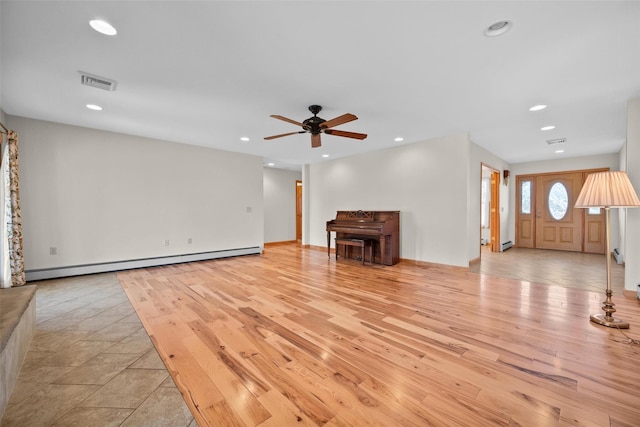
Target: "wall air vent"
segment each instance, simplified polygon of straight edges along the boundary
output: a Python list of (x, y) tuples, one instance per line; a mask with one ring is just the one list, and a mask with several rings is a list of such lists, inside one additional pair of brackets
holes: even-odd
[(110, 79), (94, 75), (81, 71), (79, 71), (81, 78), (81, 84), (92, 87), (108, 91), (115, 91), (117, 84), (115, 80)]
[(563, 144), (566, 142), (566, 138), (559, 138), (561, 139), (556, 139), (548, 140), (545, 142), (549, 145)]

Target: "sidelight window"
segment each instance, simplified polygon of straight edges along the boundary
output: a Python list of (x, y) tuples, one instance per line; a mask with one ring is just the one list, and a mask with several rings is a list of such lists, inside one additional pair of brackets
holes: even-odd
[(531, 181), (521, 181), (521, 214), (531, 214)]
[(481, 228), (489, 228), (489, 178), (483, 178), (481, 184)]

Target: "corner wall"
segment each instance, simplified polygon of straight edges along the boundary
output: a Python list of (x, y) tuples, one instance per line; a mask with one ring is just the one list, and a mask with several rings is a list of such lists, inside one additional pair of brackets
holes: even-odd
[[(619, 246), (624, 262), (626, 251), (626, 225), (627, 221), (626, 217), (627, 213), (627, 209), (616, 209), (617, 213), (612, 211), (611, 218), (616, 217), (618, 220), (618, 230), (612, 227), (611, 234), (618, 237)], [(627, 144), (626, 141), (619, 153), (619, 170), (627, 172), (627, 158), (626, 156)]]
[[(625, 241), (626, 245), (625, 262), (625, 290), (636, 292), (640, 280), (640, 208), (633, 209), (626, 209), (626, 236)], [(636, 98), (628, 101), (627, 112), (627, 129), (626, 158), (627, 172), (636, 193), (640, 193), (640, 98)]]
[[(1, 101), (3, 98), (3, 90), (2, 88), (3, 84), (2, 71), (3, 67), (2, 66), (2, 43), (0, 42), (0, 120), (4, 123), (6, 124), (5, 120), (4, 115), (3, 107)], [(2, 19), (2, 15), (3, 3), (4, 2), (0, 1), (0, 26), (1, 27)], [(2, 39), (1, 28), (0, 28), (0, 40)]]
[[(502, 177), (502, 171), (511, 167), (508, 163), (477, 144), (471, 143), (471, 149), (469, 169), (468, 215), (469, 243), (469, 260), (480, 258), (481, 218), (481, 165), (484, 164), (498, 170)], [(510, 194), (508, 189), (515, 185), (513, 179), (511, 179), (508, 186), (504, 186), (502, 180), (499, 184), (500, 191), (499, 192), (500, 237), (501, 243), (512, 240), (509, 236), (508, 225), (511, 211), (509, 207)]]
[(20, 140), (20, 188), (24, 243), (25, 267), (27, 271), (132, 260), (263, 246), (264, 232), (263, 187), (263, 164), (259, 157), (24, 118), (7, 116), (11, 128), (17, 130)]

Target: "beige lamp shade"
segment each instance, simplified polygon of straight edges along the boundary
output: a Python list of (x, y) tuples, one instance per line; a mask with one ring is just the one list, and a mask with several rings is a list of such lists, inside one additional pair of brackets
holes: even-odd
[(608, 171), (589, 174), (575, 203), (575, 208), (604, 207), (640, 207), (640, 201), (625, 171)]

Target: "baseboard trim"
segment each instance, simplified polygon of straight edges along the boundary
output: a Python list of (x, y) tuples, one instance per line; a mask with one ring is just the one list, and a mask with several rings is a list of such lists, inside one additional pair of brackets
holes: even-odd
[(469, 260), (469, 266), (473, 265), (480, 262), (481, 261), (481, 257), (479, 257)]
[[(303, 244), (303, 248), (312, 250), (321, 251), (327, 251), (327, 247), (326, 246), (322, 246), (312, 245), (305, 244), (304, 246)], [(331, 252), (333, 252), (335, 248), (331, 248)]]
[(404, 263), (417, 266), (432, 268), (448, 269), (452, 270), (463, 271), (468, 271), (469, 269), (468, 267), (437, 263), (410, 259), (400, 258), (400, 263)]
[(266, 247), (278, 246), (285, 245), (294, 244), (298, 242), (295, 240), (290, 240), (288, 241), (283, 241), (269, 242), (265, 242), (264, 245)]
[(245, 255), (262, 254), (262, 246), (251, 247), (187, 254), (130, 260), (90, 264), (50, 268), (29, 270), (25, 271), (26, 281), (32, 281), (99, 273), (100, 273), (175, 264)]
[[(469, 267), (456, 266), (416, 260), (410, 259), (400, 258), (399, 263), (405, 263), (425, 267), (449, 268), (451, 269), (468, 271)], [(327, 250), (326, 246), (310, 245), (306, 244), (301, 247), (307, 249), (326, 252)], [(331, 248), (330, 252), (335, 254), (335, 249)]]

